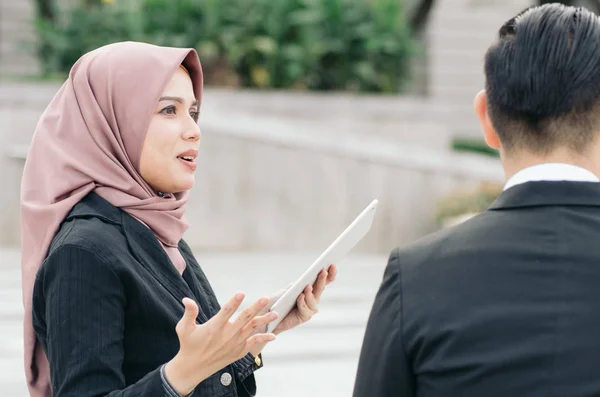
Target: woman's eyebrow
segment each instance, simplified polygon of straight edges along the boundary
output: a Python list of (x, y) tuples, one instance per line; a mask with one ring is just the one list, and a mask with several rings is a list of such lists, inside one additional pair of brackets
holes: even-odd
[[(164, 101), (173, 101), (184, 104), (184, 100), (180, 97), (168, 96), (164, 96), (159, 99), (159, 102)], [(192, 103), (192, 106), (198, 106), (199, 102), (200, 101), (196, 100)]]

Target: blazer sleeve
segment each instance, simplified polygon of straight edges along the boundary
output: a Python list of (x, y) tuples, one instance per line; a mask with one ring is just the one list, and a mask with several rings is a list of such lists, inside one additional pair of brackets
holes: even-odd
[(386, 397), (390, 396), (403, 397), (414, 396), (414, 376), (411, 369), (411, 365), (405, 351), (402, 338), (402, 299), (400, 266), (398, 260), (398, 252), (396, 249), (390, 256), (381, 285), (376, 296), (368, 321), (360, 355), (353, 397)]
[(150, 372), (136, 383), (126, 387), (124, 375), (121, 370), (124, 356), (123, 343), (126, 298), (119, 279), (109, 266), (98, 255), (80, 247), (70, 246), (62, 246), (49, 256), (40, 273), (39, 290), (35, 299), (42, 300), (43, 304), (37, 304), (44, 310), (33, 315), (43, 316), (46, 327), (46, 354), (49, 360), (53, 397), (131, 397), (135, 396), (162, 397), (167, 396), (164, 383), (161, 378), (160, 367)]
[(253, 357), (251, 354), (247, 354), (246, 356), (232, 364), (235, 374), (235, 379), (239, 397), (255, 397), (257, 389), (254, 373), (257, 369), (262, 367), (262, 355), (258, 355), (261, 360), (261, 366), (256, 365)]

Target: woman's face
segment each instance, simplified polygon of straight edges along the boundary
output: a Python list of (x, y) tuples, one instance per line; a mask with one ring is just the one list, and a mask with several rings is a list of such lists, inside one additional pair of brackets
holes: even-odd
[(198, 153), (200, 134), (200, 130), (198, 125), (199, 105), (194, 95), (192, 82), (190, 77), (184, 69), (178, 68), (163, 92), (155, 108), (151, 121), (142, 149), (140, 159), (140, 173), (147, 183), (157, 192), (170, 193), (177, 193), (189, 190), (194, 186), (194, 173), (196, 166), (195, 160)]

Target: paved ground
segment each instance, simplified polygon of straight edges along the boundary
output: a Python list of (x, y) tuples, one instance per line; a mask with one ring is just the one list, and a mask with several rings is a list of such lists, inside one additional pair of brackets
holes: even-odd
[[(339, 264), (340, 276), (323, 297), (320, 313), (310, 322), (287, 334), (283, 334), (264, 351), (265, 367), (257, 372), (258, 397), (339, 397), (347, 397), (351, 395), (360, 346), (368, 314), (385, 266), (386, 256), (353, 255)], [(238, 290), (245, 291), (248, 303), (259, 296), (275, 291), (291, 282), (315, 258), (316, 254), (225, 254), (213, 255), (197, 253), (197, 257), (205, 269), (221, 301), (225, 300)], [(0, 387), (3, 397), (27, 397), (22, 367), (22, 338), (21, 331), (22, 311), (20, 285), (19, 251), (10, 249), (0, 249)]]

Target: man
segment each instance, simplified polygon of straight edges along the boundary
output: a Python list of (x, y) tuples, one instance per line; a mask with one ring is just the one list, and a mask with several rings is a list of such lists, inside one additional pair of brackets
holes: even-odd
[(487, 143), (500, 152), (507, 180), (505, 190), (487, 211), (458, 226), (430, 235), (411, 245), (392, 252), (366, 329), (354, 391), (354, 397), (454, 396), (469, 397), (600, 396), (600, 182), (600, 20), (586, 10), (554, 4), (528, 9), (502, 26), (497, 40), (489, 49), (485, 58), (486, 90), (475, 97), (474, 106)]

